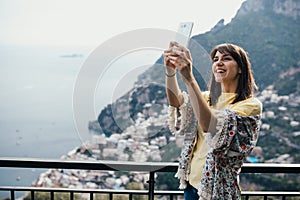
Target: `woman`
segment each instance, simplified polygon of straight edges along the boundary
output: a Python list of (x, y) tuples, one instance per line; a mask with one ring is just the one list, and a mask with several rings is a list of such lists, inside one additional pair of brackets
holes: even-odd
[[(212, 76), (208, 92), (202, 92), (192, 72), (192, 59), (189, 50), (175, 42), (171, 42), (169, 48), (164, 51), (164, 60), (166, 68), (166, 90), (170, 107), (170, 119), (169, 123), (171, 131), (178, 134), (184, 135), (184, 142), (181, 154), (179, 158), (179, 167), (176, 176), (180, 181), (180, 189), (184, 189), (184, 195), (186, 200), (201, 199), (240, 199), (241, 195), (238, 183), (238, 176), (244, 159), (252, 150), (256, 144), (260, 125), (260, 118), (262, 111), (262, 105), (260, 101), (253, 97), (253, 92), (256, 87), (252, 73), (250, 63), (247, 54), (241, 47), (231, 44), (222, 44), (217, 46), (212, 50), (210, 55), (212, 60)], [(178, 70), (186, 86), (187, 93), (180, 91), (177, 81), (176, 70)]]

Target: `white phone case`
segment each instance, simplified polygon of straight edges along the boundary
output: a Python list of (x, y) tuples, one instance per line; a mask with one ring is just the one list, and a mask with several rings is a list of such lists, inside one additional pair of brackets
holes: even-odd
[(175, 39), (175, 41), (182, 45), (186, 47), (188, 46), (188, 44), (191, 34), (193, 26), (193, 22), (182, 22), (184, 23), (180, 23), (179, 25)]

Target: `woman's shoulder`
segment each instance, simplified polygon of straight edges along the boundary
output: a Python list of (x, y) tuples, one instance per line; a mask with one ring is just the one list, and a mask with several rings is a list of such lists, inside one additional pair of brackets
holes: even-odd
[(256, 97), (252, 96), (244, 100), (243, 100), (239, 102), (246, 102), (256, 104), (261, 104), (261, 101)]
[(254, 97), (250, 97), (240, 102), (243, 103), (250, 104), (256, 107), (259, 106), (257, 107), (262, 107), (262, 103), (258, 98)]
[(239, 113), (242, 115), (260, 115), (262, 112), (263, 106), (261, 102), (258, 98), (254, 97), (250, 97), (246, 99), (238, 102), (233, 105), (233, 106), (237, 111)]

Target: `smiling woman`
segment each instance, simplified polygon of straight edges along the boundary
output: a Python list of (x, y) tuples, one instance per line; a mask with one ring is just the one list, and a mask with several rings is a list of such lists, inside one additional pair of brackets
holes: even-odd
[[(175, 42), (171, 42), (169, 49), (165, 50), (164, 54), (164, 58), (166, 69), (166, 88), (169, 104), (170, 119), (169, 124), (171, 131), (184, 136), (184, 145), (179, 160), (179, 167), (176, 175), (180, 181), (179, 189), (184, 189), (184, 195), (186, 200), (201, 199), (241, 199), (241, 192), (238, 183), (238, 176), (244, 159), (252, 150), (255, 146), (258, 138), (262, 109), (261, 101), (253, 97), (255, 85), (250, 63), (246, 52), (239, 46), (232, 44), (222, 44), (217, 46), (211, 51), (212, 67), (212, 75), (209, 92), (201, 92), (200, 88), (194, 77), (192, 70), (192, 59), (189, 50)], [(177, 68), (186, 86), (188, 94), (181, 92), (177, 82), (176, 73)]]

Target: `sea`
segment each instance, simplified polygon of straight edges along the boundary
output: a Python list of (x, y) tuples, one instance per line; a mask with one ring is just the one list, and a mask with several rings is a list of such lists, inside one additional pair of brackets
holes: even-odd
[[(58, 159), (73, 149), (81, 145), (87, 140), (91, 139), (93, 133), (89, 132), (88, 127), (88, 122), (86, 122), (86, 129), (78, 131), (76, 121), (74, 118), (73, 96), (74, 92), (74, 88), (85, 64), (97, 47), (98, 46), (62, 46), (40, 45), (7, 45), (0, 45), (0, 156), (1, 157), (26, 158)], [(143, 50), (139, 49), (138, 51), (133, 51), (122, 56), (118, 55), (108, 66), (98, 66), (106, 68), (99, 78), (95, 87), (93, 106), (95, 110), (95, 116), (90, 119), (91, 121), (96, 120), (101, 109), (131, 89), (136, 81), (138, 75), (144, 71), (149, 67), (158, 59), (162, 52), (158, 50), (147, 49)], [(0, 186), (30, 186), (32, 183), (45, 169), (0, 168)], [(7, 197), (10, 193), (0, 191), (0, 199)], [(21, 192), (16, 194), (19, 197), (25, 194)], [(111, 91), (118, 91), (117, 95)], [(124, 81), (120, 85), (120, 80)]]

